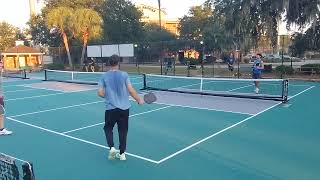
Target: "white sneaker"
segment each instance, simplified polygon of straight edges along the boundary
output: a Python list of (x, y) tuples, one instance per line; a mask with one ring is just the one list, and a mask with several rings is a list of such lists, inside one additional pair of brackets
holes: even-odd
[(113, 147), (112, 147), (109, 152), (108, 159), (110, 160), (114, 160), (116, 157), (117, 153), (119, 153), (119, 150), (117, 150)]
[(117, 152), (116, 157), (122, 161), (125, 161), (126, 159), (125, 153), (119, 154), (121, 153), (118, 153)]
[(10, 135), (14, 132), (10, 131), (6, 130), (8, 129), (2, 129), (4, 130), (0, 131), (0, 136), (3, 135)]
[(259, 92), (259, 88), (256, 88), (255, 91), (256, 94), (260, 93)]

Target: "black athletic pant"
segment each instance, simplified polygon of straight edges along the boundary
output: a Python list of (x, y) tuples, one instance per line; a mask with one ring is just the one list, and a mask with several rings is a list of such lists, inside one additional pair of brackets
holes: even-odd
[(117, 123), (118, 128), (119, 140), (119, 144), (120, 154), (124, 153), (126, 149), (126, 146), (128, 129), (129, 109), (125, 110), (123, 110), (116, 108), (117, 109), (107, 110), (105, 112), (105, 121), (104, 130), (107, 141), (109, 148), (114, 147), (113, 134), (113, 129), (115, 124)]

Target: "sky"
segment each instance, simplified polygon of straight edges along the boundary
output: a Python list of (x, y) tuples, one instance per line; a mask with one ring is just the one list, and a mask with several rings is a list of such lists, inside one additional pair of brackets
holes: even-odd
[[(183, 16), (189, 12), (190, 7), (200, 5), (204, 3), (206, 1), (204, 0), (161, 0), (161, 4), (162, 8), (164, 8), (168, 15), (167, 16), (168, 19), (172, 19), (179, 18)], [(157, 7), (158, 7), (158, 0), (130, 0), (134, 3), (137, 3), (151, 5)]]
[[(29, 13), (29, 0), (0, 0), (0, 21), (5, 21), (15, 26), (22, 28), (26, 27), (26, 23), (29, 19), (30, 14)], [(188, 13), (189, 8), (196, 5), (200, 5), (206, 0), (162, 0), (162, 6), (166, 11), (168, 13), (167, 18), (172, 19), (179, 18)], [(152, 5), (157, 7), (158, 0), (130, 0), (134, 3), (141, 3), (149, 5)], [(41, 8), (41, 5), (37, 4), (39, 5), (36, 8), (39, 12)]]
[[(0, 21), (5, 21), (17, 27), (22, 28), (27, 28), (26, 23), (29, 19), (30, 14), (29, 9), (29, 0), (0, 0)], [(167, 13), (167, 19), (175, 19), (179, 18), (188, 13), (190, 7), (203, 4), (204, 0), (161, 0), (162, 4), (162, 8), (164, 8)], [(134, 3), (141, 3), (157, 7), (158, 0), (130, 0)], [(287, 34), (285, 23), (280, 26), (280, 34)], [(39, 3), (36, 8), (39, 13), (43, 4)], [(43, 0), (39, 0), (40, 2)]]

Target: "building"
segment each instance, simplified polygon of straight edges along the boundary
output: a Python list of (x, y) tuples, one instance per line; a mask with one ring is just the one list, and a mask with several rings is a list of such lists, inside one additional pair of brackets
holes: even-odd
[[(144, 4), (139, 4), (135, 6), (143, 13), (143, 15), (140, 21), (147, 23), (152, 23), (159, 24), (159, 11), (158, 7), (156, 7)], [(179, 32), (178, 28), (179, 24), (179, 20), (177, 19), (167, 19), (166, 16), (167, 14), (164, 9), (161, 9), (161, 26), (170, 32), (176, 35), (177, 36), (179, 36)]]
[(0, 56), (4, 63), (4, 68), (8, 70), (13, 70), (31, 68), (36, 68), (41, 65), (42, 65), (43, 57), (43, 53), (40, 52), (40, 50), (22, 45), (20, 40), (16, 42), (16, 46), (8, 49), (0, 54)]
[[(143, 13), (143, 15), (141, 19), (142, 22), (151, 23), (155, 23), (159, 22), (159, 9), (156, 7), (151, 6), (149, 5), (143, 4), (139, 4), (135, 6)], [(167, 14), (164, 9), (161, 9), (161, 15), (163, 23), (165, 19), (165, 17)]]
[(179, 20), (173, 19), (170, 20), (169, 18), (168, 20), (166, 20), (165, 24), (165, 28), (170, 32), (176, 35), (177, 36), (179, 36), (180, 35), (179, 30)]

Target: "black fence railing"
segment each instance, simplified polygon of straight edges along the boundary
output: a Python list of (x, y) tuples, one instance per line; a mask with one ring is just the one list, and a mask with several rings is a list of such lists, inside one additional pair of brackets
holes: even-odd
[[(157, 42), (145, 42), (135, 43), (134, 53), (134, 57), (122, 58), (119, 69), (132, 73), (160, 74), (186, 76), (222, 77), (241, 78), (251, 78), (252, 74), (252, 65), (257, 53), (263, 54), (264, 70), (264, 77), (281, 78), (297, 76), (318, 75), (320, 71), (312, 69), (307, 71), (307, 64), (320, 64), (320, 61), (314, 60), (310, 60), (304, 57), (297, 57), (293, 56), (294, 52), (293, 41), (292, 37), (288, 36), (280, 36), (272, 40), (266, 37), (252, 38), (254, 37), (233, 37), (228, 41), (210, 43), (206, 41), (192, 40), (180, 40)], [(50, 47), (48, 50), (48, 55), (52, 56), (54, 64), (68, 64), (68, 61), (65, 49), (62, 47)], [(80, 63), (82, 47), (71, 47), (70, 50), (74, 66), (71, 70), (85, 71), (84, 65)], [(104, 71), (108, 70), (108, 58), (95, 58), (95, 71)]]

